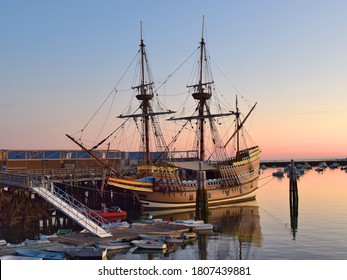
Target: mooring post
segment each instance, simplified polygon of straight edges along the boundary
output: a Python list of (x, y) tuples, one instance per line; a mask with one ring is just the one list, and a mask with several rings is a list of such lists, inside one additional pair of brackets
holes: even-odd
[(202, 166), (202, 162), (199, 163), (199, 168), (197, 176), (197, 180), (196, 201), (196, 217), (205, 221), (206, 222), (208, 222), (208, 202), (207, 191), (205, 187), (206, 176), (206, 172), (204, 171), (203, 170)]
[(289, 188), (290, 202), (290, 211), (291, 227), (293, 235), (294, 240), (295, 239), (298, 226), (298, 196), (297, 177), (297, 173), (296, 168), (294, 164), (294, 161), (292, 160), (289, 174), (290, 184)]

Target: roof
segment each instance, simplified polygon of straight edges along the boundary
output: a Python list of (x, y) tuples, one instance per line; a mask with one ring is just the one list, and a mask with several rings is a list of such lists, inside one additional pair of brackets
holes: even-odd
[[(212, 170), (217, 170), (217, 168), (211, 166), (203, 162), (199, 161), (188, 161), (184, 162), (179, 161), (175, 162), (170, 162), (173, 166), (184, 169), (194, 170), (196, 171), (201, 170), (205, 171)], [(200, 166), (200, 162), (201, 164), (201, 169)]]

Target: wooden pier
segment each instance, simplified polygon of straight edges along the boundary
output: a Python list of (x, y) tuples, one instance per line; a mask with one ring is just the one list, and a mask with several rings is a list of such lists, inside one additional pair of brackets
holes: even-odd
[(101, 241), (112, 241), (110, 240), (128, 241), (140, 239), (139, 234), (146, 234), (150, 232), (159, 232), (165, 234), (169, 234), (174, 232), (179, 233), (186, 232), (189, 230), (186, 226), (174, 225), (166, 223), (153, 223), (151, 224), (147, 224), (135, 226), (131, 226), (128, 228), (118, 228), (110, 229), (111, 237), (100, 238), (90, 233), (86, 232), (82, 232), (52, 237), (48, 238), (50, 242), (46, 242), (25, 246), (10, 246), (0, 247), (0, 256), (7, 255), (12, 255), (16, 254), (16, 249), (24, 247), (32, 248), (37, 249), (50, 249), (50, 250), (64, 247), (65, 246), (93, 246), (96, 242)]

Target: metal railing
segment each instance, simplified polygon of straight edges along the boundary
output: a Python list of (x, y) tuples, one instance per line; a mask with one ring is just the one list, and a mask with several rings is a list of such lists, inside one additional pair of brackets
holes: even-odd
[(102, 236), (110, 236), (110, 234), (102, 227), (109, 228), (111, 223), (96, 213), (90, 214), (94, 211), (67, 193), (55, 186), (53, 182), (42, 178), (34, 178), (24, 174), (15, 174), (4, 172), (0, 172), (0, 183), (17, 187), (26, 187), (33, 190), (44, 199), (84, 228), (97, 235)]

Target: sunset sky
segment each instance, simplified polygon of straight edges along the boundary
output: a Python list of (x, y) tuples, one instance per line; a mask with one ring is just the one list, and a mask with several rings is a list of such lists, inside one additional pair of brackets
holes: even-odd
[[(261, 147), (263, 159), (340, 157), (347, 158), (347, 1), (295, 0), (280, 1), (222, 0), (213, 1), (195, 0), (158, 1), (76, 0), (45, 1), (37, 0), (2, 0), (0, 7), (0, 149), (71, 149), (76, 148), (64, 134), (80, 131), (116, 85), (138, 50), (140, 34), (140, 22), (143, 21), (143, 34), (155, 82), (174, 72), (196, 49), (201, 37), (202, 16), (205, 15), (205, 38), (212, 63), (214, 77), (219, 89), (231, 96), (229, 104), (233, 104), (236, 93), (249, 103), (259, 102), (247, 129), (255, 143)], [(164, 103), (175, 106), (178, 93), (186, 86), (191, 69), (189, 65), (174, 83), (166, 84)], [(114, 117), (122, 112), (127, 103), (120, 92), (109, 116)]]

